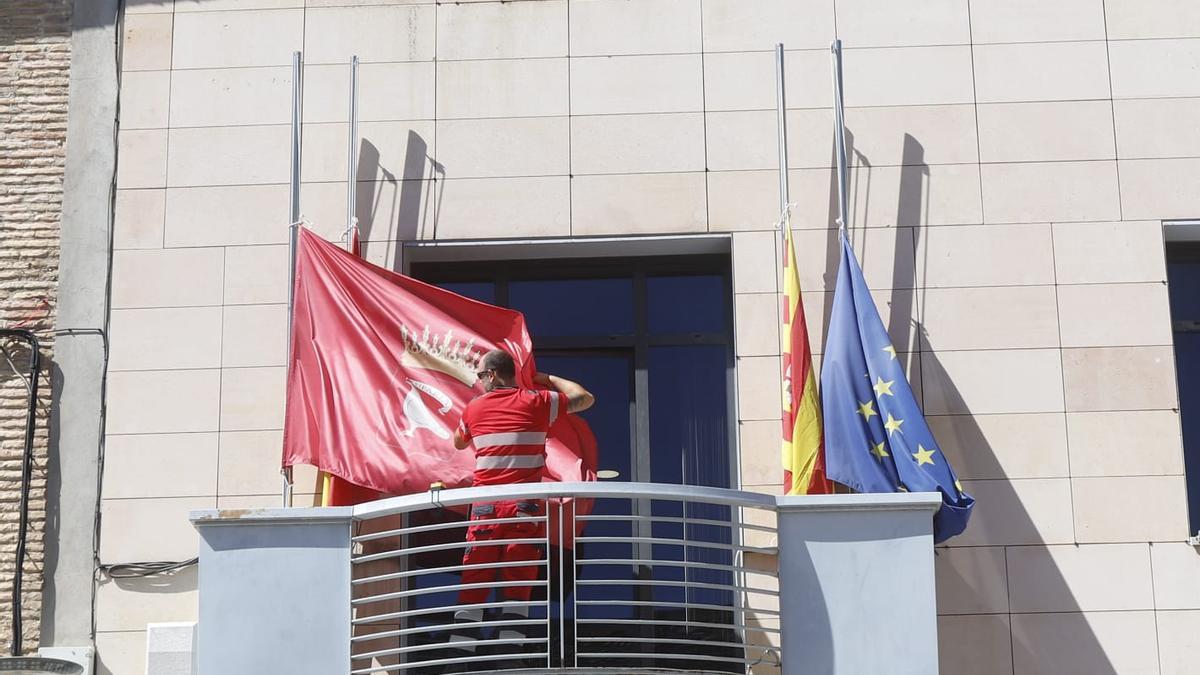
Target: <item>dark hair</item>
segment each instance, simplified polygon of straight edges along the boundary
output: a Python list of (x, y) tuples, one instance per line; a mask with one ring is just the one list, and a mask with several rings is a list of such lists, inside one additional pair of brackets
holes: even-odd
[(515, 363), (513, 357), (506, 351), (499, 349), (495, 349), (485, 354), (481, 362), (481, 366), (483, 370), (494, 370), (499, 377), (505, 379), (509, 379), (515, 377), (516, 373)]

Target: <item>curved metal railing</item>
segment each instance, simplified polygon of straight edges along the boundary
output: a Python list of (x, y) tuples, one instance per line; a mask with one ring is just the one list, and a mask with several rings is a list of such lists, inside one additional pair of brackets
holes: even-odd
[[(600, 483), (550, 483), (443, 490), (378, 501), (354, 507), (351, 672), (436, 674), (512, 670), (617, 670), (628, 673), (672, 671), (746, 673), (758, 664), (775, 667), (780, 663), (778, 586), (774, 560), (776, 500), (771, 496), (717, 488), (608, 482)], [(541, 505), (533, 514), (489, 520), (488, 526), (507, 525), (511, 537), (472, 541), (470, 546), (537, 552), (514, 562), (504, 555), (483, 555), (484, 564), (463, 564), (469, 506), (519, 501)], [(495, 589), (484, 602), (459, 602), (461, 590)], [(513, 599), (510, 590), (530, 588), (530, 600)], [(494, 577), (463, 584), (464, 569), (474, 578)]]

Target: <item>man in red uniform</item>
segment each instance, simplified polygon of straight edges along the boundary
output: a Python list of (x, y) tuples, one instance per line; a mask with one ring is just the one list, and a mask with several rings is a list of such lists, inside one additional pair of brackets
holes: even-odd
[[(511, 354), (497, 349), (484, 355), (477, 375), (487, 392), (468, 403), (453, 438), (456, 449), (464, 449), (473, 443), (476, 457), (473, 486), (542, 482), (547, 432), (560, 414), (581, 412), (594, 404), (594, 396), (576, 382), (538, 372), (533, 382), (552, 388), (548, 390), (520, 389), (516, 383), (516, 366)], [(545, 514), (541, 500), (518, 500), (473, 504), (463, 560), (462, 588), (458, 600), (459, 605), (483, 604), (487, 599), (498, 571), (502, 582), (522, 582), (497, 588), (500, 601), (529, 602), (539, 566), (471, 567), (500, 562), (538, 561), (541, 557), (540, 546), (530, 543), (472, 545), (477, 542), (544, 538), (544, 524), (535, 520)], [(477, 639), (478, 630), (457, 628), (450, 638), (457, 648), (471, 650), (470, 642)], [(483, 620), (482, 608), (465, 608), (455, 612), (455, 623), (470, 624)], [(520, 620), (528, 617), (528, 604), (505, 607), (500, 620)], [(519, 639), (525, 636), (519, 625), (500, 630), (500, 639)], [(489, 523), (490, 520), (528, 517), (526, 522)]]

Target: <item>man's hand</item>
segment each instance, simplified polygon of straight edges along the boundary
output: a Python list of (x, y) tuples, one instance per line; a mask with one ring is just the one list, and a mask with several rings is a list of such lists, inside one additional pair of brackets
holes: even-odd
[(463, 435), (461, 426), (455, 430), (453, 437), (453, 442), (456, 449), (461, 450), (467, 448), (471, 440)]
[(595, 397), (579, 384), (567, 379), (538, 372), (533, 379), (534, 383), (550, 387), (566, 395), (568, 400), (568, 412), (573, 413), (581, 412), (591, 407), (595, 402)]

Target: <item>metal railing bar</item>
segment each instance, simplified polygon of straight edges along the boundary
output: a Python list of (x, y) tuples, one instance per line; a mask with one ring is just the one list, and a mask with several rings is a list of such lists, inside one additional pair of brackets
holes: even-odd
[(532, 581), (502, 581), (459, 584), (406, 591), (400, 591), (352, 599), (352, 605), (358, 605), (417, 596), (471, 589), (486, 588), (529, 587), (541, 587), (548, 586), (548, 582), (536, 580)]
[(545, 653), (529, 653), (517, 655), (508, 654), (488, 655), (474, 655), (466, 657), (418, 661), (411, 663), (382, 666), (352, 670), (352, 675), (364, 675), (372, 673), (407, 670), (416, 667), (422, 667), (488, 661), (508, 660), (515, 657), (522, 658), (534, 658), (547, 655)]
[(676, 644), (709, 647), (727, 647), (737, 649), (760, 649), (764, 651), (779, 651), (780, 647), (761, 645), (756, 645), (749, 643), (716, 641), (699, 639), (671, 638), (663, 638), (651, 637), (647, 638), (619, 636), (620, 637), (578, 637), (578, 642), (610, 642), (619, 641), (623, 643)]
[[(447, 631), (463, 627), (462, 623), (445, 623), (402, 629), (384, 631), (351, 637), (351, 642), (366, 642), (371, 640), (423, 633)], [(540, 619), (514, 619), (510, 620), (480, 621), (477, 627), (498, 628), (516, 626), (544, 625), (544, 621)]]
[[(403, 654), (408, 654), (447, 648), (452, 648), (455, 643), (447, 642), (441, 642), (407, 647), (395, 648), (366, 653), (352, 655), (352, 659), (364, 659)], [(499, 638), (473, 640), (470, 644), (477, 646), (522, 645), (533, 643), (545, 643), (546, 639), (540, 638), (500, 639)]]
[(777, 503), (772, 495), (718, 488), (669, 484), (601, 482), (562, 482), (556, 483), (522, 484), (449, 489), (439, 491), (435, 502), (429, 493), (420, 493), (364, 503), (353, 507), (353, 519), (359, 521), (430, 508), (455, 506), (476, 503), (513, 500), (608, 499), (630, 500), (638, 498), (753, 508), (775, 511)]
[(606, 515), (590, 516), (580, 516), (578, 520), (588, 522), (629, 522), (634, 521), (649, 522), (653, 524), (663, 524), (696, 525), (729, 528), (751, 529), (766, 532), (777, 532), (777, 528), (775, 527), (738, 522), (676, 517), (656, 516), (635, 516)]
[[(707, 661), (718, 661), (728, 663), (738, 663), (750, 665), (760, 663), (762, 659), (751, 659), (715, 656), (706, 654), (684, 654), (644, 652), (627, 653), (613, 652), (579, 652), (577, 657), (633, 659), (649, 660), (694, 661), (700, 660)], [(655, 666), (658, 671), (677, 671), (681, 669), (663, 666)], [(618, 672), (626, 673), (628, 669), (622, 669)]]
[(630, 586), (665, 587), (691, 589), (709, 589), (718, 591), (741, 592), (759, 595), (779, 596), (779, 591), (760, 589), (737, 585), (715, 584), (682, 580), (631, 580), (614, 579), (610, 580), (582, 580), (577, 583), (581, 586), (611, 586), (615, 585)]
[[(560, 549), (559, 558), (559, 614), (560, 618), (559, 649), (560, 665), (565, 666), (566, 620), (565, 581), (565, 556)], [(564, 522), (566, 514), (565, 504), (561, 500), (558, 504), (559, 516), (558, 520), (559, 528), (559, 541), (564, 542)], [(547, 601), (547, 636), (551, 635), (550, 626), (552, 615), (550, 609), (548, 596)], [(547, 660), (547, 667), (551, 666), (549, 654)], [(572, 515), (576, 509), (572, 507)], [(550, 648), (548, 643), (547, 652)]]
[(547, 516), (538, 517), (517, 517), (489, 519), (485, 521), (472, 521), (466, 520), (411, 527), (358, 535), (351, 538), (353, 542), (371, 541), (410, 534), (466, 528), (474, 524), (485, 522), (489, 524), (500, 524), (522, 522), (544, 523), (549, 521)]
[[(352, 563), (357, 564), (398, 557), (408, 556), (423, 553), (467, 548), (469, 542), (463, 541), (444, 544), (429, 545), (389, 551), (373, 554), (364, 555), (352, 558)], [(504, 539), (482, 540), (470, 542), (469, 546), (501, 546), (517, 544), (544, 544), (544, 538), (515, 538), (513, 539)]]
[[(351, 580), (352, 585), (360, 585), (406, 578), (423, 576), (460, 571), (467, 569), (496, 569), (509, 567), (530, 566), (529, 561), (484, 563), (427, 568), (403, 572), (396, 572), (360, 578)], [(545, 559), (535, 561), (540, 567)]]
[(395, 612), (356, 618), (351, 621), (355, 625), (364, 624), (388, 620), (446, 612), (452, 609), (456, 610), (471, 609), (487, 609), (513, 607), (524, 607), (529, 606), (530, 602), (520, 601), (499, 601), (495, 602), (455, 605), (451, 607), (439, 607)]
[[(551, 610), (552, 596), (548, 589), (544, 597), (546, 642), (546, 668), (550, 668), (552, 663), (550, 638), (552, 631), (553, 614)], [(546, 553), (544, 562), (545, 576), (548, 584), (552, 575), (551, 564), (550, 527), (546, 526), (542, 531), (545, 538)], [(560, 523), (563, 516), (563, 504), (560, 500), (557, 504)], [(545, 513), (548, 520), (551, 504), (547, 500), (545, 504)], [(559, 553), (561, 559), (562, 551), (560, 546)], [(563, 529), (560, 524), (560, 537)]]
[[(734, 612), (737, 608), (732, 606), (714, 605), (699, 603), (654, 602), (644, 601), (607, 600), (576, 600), (576, 605), (593, 606), (635, 606), (684, 609), (707, 609), (719, 611)], [(781, 611), (747, 607), (742, 607), (744, 611), (773, 616), (781, 616)]]
[(649, 537), (622, 537), (610, 536), (590, 537), (582, 536), (575, 539), (580, 542), (611, 543), (643, 543), (660, 545), (719, 550), (735, 552), (745, 552), (767, 554), (775, 554), (777, 549), (766, 547), (754, 547), (737, 544), (728, 543)]
[(607, 619), (576, 619), (576, 625), (600, 625), (627, 624), (648, 625), (681, 626), (702, 627), (731, 630), (742, 630), (750, 632), (758, 632), (779, 634), (782, 630), (778, 628), (749, 626), (739, 627), (729, 623), (717, 623), (690, 621), (678, 621), (662, 619), (642, 619), (630, 621)]
[(579, 559), (575, 562), (580, 565), (646, 566), (651, 567), (659, 566), (668, 567), (693, 567), (732, 572), (743, 572), (778, 579), (778, 572), (770, 572), (734, 565), (721, 565), (696, 561), (664, 560), (630, 558), (626, 559)]

